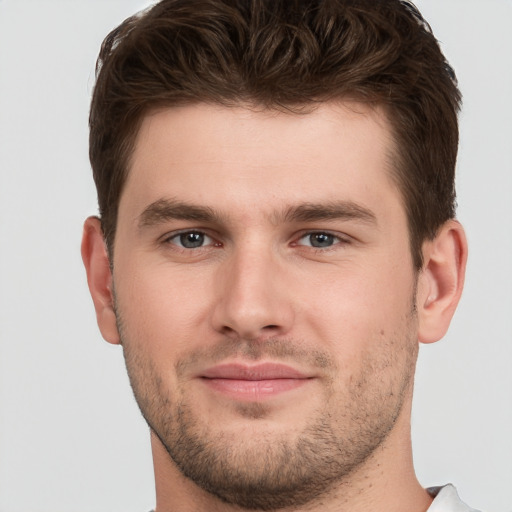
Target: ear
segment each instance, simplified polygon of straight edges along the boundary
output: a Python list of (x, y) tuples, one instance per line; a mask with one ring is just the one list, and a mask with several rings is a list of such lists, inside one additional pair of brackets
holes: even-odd
[(89, 217), (84, 224), (81, 252), (87, 275), (88, 286), (93, 300), (96, 312), (97, 322), (102, 335), (105, 340), (113, 344), (120, 344), (120, 339), (117, 327), (116, 318), (114, 310), (114, 300), (112, 288), (112, 276), (107, 252), (101, 227), (100, 220), (96, 217)]
[(419, 324), (419, 341), (423, 343), (431, 343), (437, 341), (443, 337), (447, 331), (461, 295), (463, 288), (467, 258), (467, 240), (463, 229), (459, 222), (452, 219), (443, 225), (434, 240), (426, 242), (423, 247), (424, 266), (418, 280), (417, 305)]

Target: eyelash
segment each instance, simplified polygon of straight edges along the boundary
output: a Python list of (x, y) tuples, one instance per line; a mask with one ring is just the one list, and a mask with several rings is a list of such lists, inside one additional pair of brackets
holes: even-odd
[[(323, 230), (311, 230), (300, 234), (291, 245), (294, 247), (307, 247), (312, 250), (320, 253), (327, 252), (331, 250), (335, 250), (338, 245), (347, 245), (351, 243), (351, 241), (349, 237)], [(186, 252), (203, 250), (209, 247), (221, 247), (223, 244), (215, 240), (215, 238), (201, 230), (190, 229), (173, 233), (163, 239), (163, 243), (174, 245), (179, 250)], [(195, 247), (183, 247), (183, 241), (181, 241), (181, 245), (172, 241), (186, 235), (199, 235), (212, 241), (208, 244)], [(300, 241), (314, 235), (327, 237), (332, 240), (332, 244), (324, 247), (316, 247), (310, 243), (311, 244), (301, 244)]]
[[(163, 239), (163, 244), (170, 244), (176, 246), (179, 250), (186, 251), (204, 249), (209, 246), (214, 246), (219, 247), (222, 245), (220, 242), (216, 242), (215, 239), (202, 230), (189, 229), (178, 232), (173, 233)], [(198, 247), (186, 247), (178, 245), (179, 244), (172, 241), (186, 235), (200, 235), (211, 240), (213, 242), (206, 245), (202, 245)]]
[[(316, 252), (327, 252), (331, 250), (335, 250), (338, 246), (342, 245), (346, 245), (350, 243), (350, 239), (346, 235), (336, 234), (329, 231), (319, 230), (312, 230), (306, 232), (301, 235), (293, 245), (299, 245), (297, 246), (307, 247)], [(313, 245), (300, 244), (297, 242), (306, 238), (314, 236), (314, 235), (318, 236), (322, 235), (331, 238), (333, 243), (331, 245), (324, 247), (316, 247)]]

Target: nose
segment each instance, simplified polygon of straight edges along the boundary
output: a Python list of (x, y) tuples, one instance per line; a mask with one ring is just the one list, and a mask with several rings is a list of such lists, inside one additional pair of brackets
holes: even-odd
[(285, 270), (277, 255), (272, 254), (270, 250), (266, 252), (253, 248), (240, 251), (225, 261), (223, 267), (218, 276), (218, 293), (213, 315), (213, 326), (215, 330), (235, 339), (256, 340), (264, 340), (274, 336), (282, 336), (287, 334), (293, 325), (294, 313), (290, 289), (286, 284)]

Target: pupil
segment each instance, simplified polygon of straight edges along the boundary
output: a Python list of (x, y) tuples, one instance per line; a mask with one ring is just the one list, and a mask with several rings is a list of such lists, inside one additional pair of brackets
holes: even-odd
[(333, 244), (333, 235), (328, 234), (324, 233), (318, 233), (311, 236), (311, 243), (313, 247), (327, 247)]
[(184, 248), (196, 248), (201, 246), (204, 242), (204, 235), (200, 233), (185, 233), (180, 236), (180, 241)]

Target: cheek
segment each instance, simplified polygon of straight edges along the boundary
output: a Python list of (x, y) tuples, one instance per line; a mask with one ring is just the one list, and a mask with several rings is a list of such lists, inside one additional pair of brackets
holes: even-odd
[(310, 335), (331, 345), (331, 349), (341, 354), (340, 358), (344, 360), (360, 356), (361, 351), (403, 330), (404, 323), (408, 322), (413, 309), (414, 279), (412, 270), (406, 265), (353, 265), (348, 269), (335, 269), (315, 285), (300, 292), (304, 298), (301, 309), (305, 319), (305, 325), (310, 327)]
[(130, 265), (119, 266), (119, 276), (130, 276), (129, 279), (116, 279), (114, 275), (118, 311), (122, 318), (124, 334), (141, 343), (157, 358), (161, 356), (163, 360), (168, 360), (170, 352), (179, 353), (201, 342), (205, 337), (203, 331), (206, 326), (205, 320), (208, 315), (208, 299), (206, 293), (209, 287), (203, 276), (192, 277), (183, 272), (174, 272), (162, 265), (153, 267), (135, 262)]

